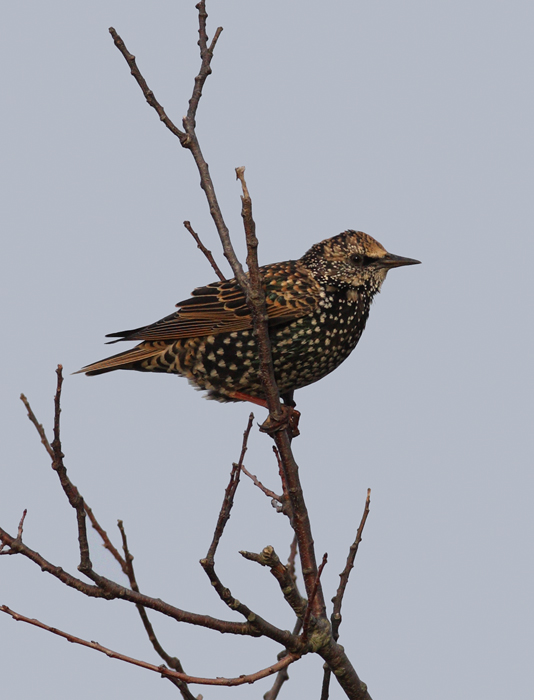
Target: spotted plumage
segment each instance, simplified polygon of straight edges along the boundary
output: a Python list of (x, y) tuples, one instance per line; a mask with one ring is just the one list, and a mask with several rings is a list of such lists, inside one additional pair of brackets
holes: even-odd
[[(345, 360), (355, 347), (365, 327), (373, 297), (379, 291), (389, 268), (419, 263), (418, 261), (389, 254), (382, 245), (363, 232), (347, 231), (315, 245), (299, 260), (270, 264), (261, 268), (267, 308), (275, 374), (280, 391), (286, 402), (293, 405), (293, 391), (317, 381), (331, 372)], [(119, 369), (172, 373), (186, 377), (195, 387), (208, 391), (208, 397), (223, 401), (264, 398), (258, 373), (258, 357), (250, 313), (243, 293), (234, 278), (195, 289), (190, 298), (177, 304), (178, 311), (151, 325), (108, 335), (119, 340), (141, 341), (136, 347), (83, 368), (81, 372), (92, 375)]]

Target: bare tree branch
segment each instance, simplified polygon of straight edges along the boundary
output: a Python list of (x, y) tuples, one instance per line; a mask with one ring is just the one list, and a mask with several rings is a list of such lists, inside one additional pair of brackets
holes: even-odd
[(236, 678), (205, 678), (192, 676), (169, 669), (162, 665), (158, 666), (116, 652), (93, 641), (88, 641), (47, 625), (35, 619), (28, 618), (12, 610), (3, 604), (0, 610), (12, 616), (16, 621), (23, 621), (66, 639), (70, 642), (85, 646), (106, 654), (108, 657), (118, 659), (131, 664), (159, 673), (164, 677), (175, 678), (187, 683), (217, 686), (235, 686), (253, 683), (271, 675), (286, 667), (298, 659), (298, 655), (288, 654), (281, 660), (271, 666), (251, 674), (243, 674)]
[(98, 585), (91, 585), (73, 576), (60, 567), (52, 564), (39, 554), (0, 528), (0, 542), (12, 549), (14, 553), (22, 554), (39, 566), (41, 570), (52, 575), (66, 585), (90, 597), (101, 598), (109, 600), (116, 599), (122, 599), (152, 609), (178, 621), (203, 627), (225, 633), (249, 636), (259, 636), (258, 630), (248, 623), (239, 623), (222, 620), (205, 615), (184, 611), (157, 598), (152, 598), (144, 594), (134, 591), (103, 577), (99, 576), (94, 571), (88, 572)]
[[(88, 504), (84, 500), (84, 505), (86, 513), (90, 520), (93, 527), (102, 538), (104, 546), (113, 556), (118, 562), (125, 573), (127, 573), (125, 568), (126, 564), (120, 554), (111, 542), (105, 530), (101, 527)], [(26, 408), (29, 420), (34, 424), (42, 442), (53, 463), (56, 458), (56, 454), (49, 442), (43, 427), (38, 421), (32, 409), (28, 400), (23, 393), (20, 397)], [(57, 403), (56, 413), (59, 408), (59, 400), (60, 396), (56, 392), (55, 404)], [(55, 426), (59, 437), (59, 413), (58, 416), (58, 422)], [(57, 371), (60, 372), (60, 364)], [(58, 373), (58, 385), (60, 378)], [(73, 490), (76, 487), (72, 486)]]
[(277, 501), (281, 505), (283, 502), (283, 498), (263, 485), (261, 481), (258, 480), (257, 476), (250, 473), (243, 464), (241, 467), (242, 472), (251, 479), (255, 486), (259, 488), (263, 493), (274, 501)]
[(340, 583), (336, 594), (332, 600), (334, 606), (331, 618), (333, 638), (337, 641), (339, 634), (339, 627), (342, 621), (341, 612), (342, 601), (351, 571), (354, 566), (355, 559), (369, 513), (370, 507), (370, 503), (371, 489), (368, 489), (364, 510), (357, 532), (356, 537), (350, 548), (345, 567), (343, 571), (340, 575)]
[[(76, 488), (70, 481), (63, 463), (63, 454), (61, 450), (60, 425), (62, 375), (62, 369), (59, 365), (57, 370), (58, 384), (55, 397), (54, 440), (50, 446), (42, 425), (37, 420), (26, 397), (21, 397), (27, 409), (29, 418), (35, 426), (47, 451), (52, 458), (52, 466), (58, 473), (61, 483), (70, 503), (77, 511), (79, 524), (82, 523), (82, 532), (86, 535), (81, 539), (87, 544), (87, 536), (85, 530), (85, 519), (79, 516), (79, 508), (83, 508), (94, 528), (102, 538), (104, 546), (114, 557), (129, 580), (133, 591), (139, 592), (133, 569), (131, 556), (127, 548), (126, 536), (121, 521), (119, 523), (126, 558), (122, 557), (109, 538), (106, 532), (99, 524), (91, 508), (86, 504)], [(144, 607), (138, 603), (136, 605), (150, 640), (155, 649), (171, 668), (183, 673), (180, 661), (174, 657), (170, 657), (163, 649), (157, 639)], [(183, 681), (176, 679), (179, 688), (185, 700), (194, 700), (194, 696), (189, 691)], [(71, 583), (84, 593), (92, 595), (93, 587), (79, 586), (83, 583), (72, 577)], [(22, 520), (16, 540), (22, 544)], [(8, 553), (19, 553), (12, 546)]]
[(70, 480), (63, 460), (64, 456), (62, 450), (60, 434), (61, 393), (63, 381), (62, 366), (58, 365), (56, 372), (57, 376), (57, 387), (54, 402), (55, 409), (54, 414), (54, 438), (51, 444), (53, 453), (52, 468), (57, 472), (61, 485), (70, 504), (75, 511), (78, 525), (78, 537), (80, 556), (80, 561), (79, 570), (83, 572), (92, 569), (92, 564), (90, 558), (86, 524), (86, 514), (84, 501), (78, 490)]
[[(181, 674), (185, 673), (179, 658), (171, 657), (163, 648), (156, 635), (145, 608), (141, 605), (137, 604), (136, 606), (149, 640), (157, 654), (165, 661), (169, 667)], [(122, 539), (126, 571), (132, 590), (139, 591), (133, 565), (134, 558), (129, 549), (123, 521), (119, 519), (118, 526)], [(196, 700), (183, 679), (167, 677), (180, 689), (180, 691), (184, 700)]]
[(12, 555), (18, 553), (16, 549), (17, 546), (22, 543), (23, 526), (27, 513), (27, 509), (24, 509), (21, 519), (20, 518), (16, 539), (15, 537), (13, 543), (15, 547), (11, 546), (0, 537), (0, 555)]
[(313, 602), (318, 590), (321, 575), (327, 562), (328, 556), (326, 552), (323, 556), (322, 562), (318, 569), (315, 584), (304, 615), (301, 638), (304, 643), (308, 641), (310, 617), (311, 611), (313, 607)]
[(54, 441), (49, 443), (42, 425), (37, 420), (26, 397), (21, 393), (21, 398), (27, 410), (29, 419), (35, 426), (48, 453), (52, 460), (52, 467), (57, 473), (62, 487), (68, 499), (71, 506), (75, 509), (78, 523), (78, 537), (80, 553), (80, 570), (90, 569), (92, 565), (89, 556), (89, 547), (85, 522), (86, 514), (83, 500), (78, 491), (67, 476), (67, 471), (64, 465), (60, 436), (60, 417), (61, 409), (60, 404), (63, 379), (62, 372), (62, 366), (58, 365), (56, 370), (57, 378), (57, 386), (54, 401), (55, 408), (54, 415)]
[(21, 393), (20, 398), (25, 406), (27, 411), (29, 420), (33, 423), (41, 439), (41, 441), (49, 455), (52, 460), (54, 459), (54, 453), (45, 433), (43, 426), (38, 421), (25, 395)]
[[(9, 547), (10, 551), (5, 553), (19, 553), (31, 560), (44, 571), (54, 576), (67, 586), (74, 588), (88, 596), (109, 599), (120, 598), (160, 612), (179, 621), (202, 626), (219, 631), (233, 634), (258, 636), (258, 629), (247, 623), (235, 623), (184, 611), (170, 605), (159, 599), (153, 599), (137, 591), (129, 589), (99, 575), (90, 568), (84, 569), (84, 573), (96, 583), (95, 585), (88, 584), (70, 574), (60, 567), (54, 565), (23, 543), (21, 537), (13, 537), (0, 527), (0, 541), (4, 547)], [(55, 451), (50, 445), (41, 424), (37, 420), (26, 398), (23, 399), (28, 411), (29, 418), (35, 426), (48, 453), (52, 458), (64, 490), (71, 503), (79, 504), (84, 502), (78, 491), (68, 478), (63, 463), (59, 430), (59, 422), (61, 387), (61, 368), (58, 367), (58, 388), (55, 399)], [(124, 561), (117, 551), (116, 557), (119, 562)]]
[(254, 417), (251, 412), (243, 437), (242, 449), (238, 463), (234, 463), (219, 515), (212, 542), (205, 558), (200, 562), (209, 578), (212, 585), (221, 599), (229, 608), (238, 612), (260, 633), (271, 638), (297, 653), (302, 653), (302, 646), (299, 640), (287, 631), (280, 630), (265, 620), (232, 595), (231, 591), (223, 585), (215, 571), (215, 553), (226, 524), (229, 519), (234, 497), (237, 487), (242, 464), (247, 448), (247, 443)]
[(195, 80), (195, 84), (192, 97), (189, 101), (189, 107), (186, 118), (195, 129), (196, 125), (196, 114), (199, 102), (202, 95), (202, 90), (207, 77), (212, 73), (210, 64), (213, 56), (213, 51), (223, 29), (222, 27), (218, 27), (209, 48), (207, 44), (208, 41), (206, 24), (208, 16), (205, 5), (205, 1), (203, 0), (195, 6), (198, 11), (199, 17), (199, 36), (198, 45), (200, 49), (201, 61), (201, 69)]
[(210, 212), (220, 237), (223, 248), (224, 254), (230, 264), (238, 282), (244, 291), (248, 289), (248, 281), (233, 248), (228, 231), (215, 192), (208, 165), (203, 156), (195, 133), (196, 121), (196, 112), (205, 81), (211, 72), (211, 62), (216, 42), (222, 31), (221, 26), (217, 29), (214, 37), (209, 47), (206, 31), (206, 24), (207, 14), (204, 0), (200, 1), (196, 6), (199, 12), (199, 44), (201, 56), (201, 67), (199, 73), (196, 77), (192, 96), (189, 101), (189, 108), (186, 116), (183, 120), (184, 132), (177, 128), (166, 114), (164, 108), (159, 104), (138, 68), (134, 56), (129, 52), (122, 39), (113, 28), (109, 30), (115, 44), (126, 60), (147, 101), (157, 112), (161, 120), (174, 135), (178, 137), (182, 146), (190, 150), (197, 165), (201, 179), (201, 186), (205, 193), (208, 201)]
[[(340, 575), (340, 583), (336, 593), (332, 600), (334, 605), (331, 617), (332, 631), (333, 640), (337, 641), (339, 637), (339, 627), (342, 620), (341, 611), (342, 601), (348, 581), (351, 569), (352, 570), (367, 518), (369, 514), (371, 489), (368, 489), (364, 510), (357, 532), (355, 540), (351, 546), (349, 552), (344, 570)], [(325, 665), (323, 678), (322, 689), (320, 700), (328, 700), (329, 696), (329, 685), (331, 677), (331, 671), (329, 667)]]
[(138, 83), (149, 105), (155, 109), (160, 119), (174, 135), (178, 137), (183, 146), (187, 136), (179, 129), (175, 125), (167, 115), (163, 107), (160, 105), (151, 89), (148, 86), (144, 78), (137, 67), (135, 56), (128, 51), (122, 39), (117, 33), (113, 27), (109, 27), (109, 31), (114, 41), (115, 45), (123, 55), (129, 66), (132, 75)]
[(219, 542), (229, 518), (233, 504), (233, 500), (239, 483), (241, 469), (244, 457), (247, 450), (248, 439), (253, 425), (254, 414), (250, 413), (246, 429), (243, 434), (242, 448), (238, 462), (233, 464), (230, 481), (227, 487), (215, 530), (211, 545), (205, 558), (206, 566), (212, 566), (214, 562), (214, 558)]
[[(128, 547), (126, 534), (122, 520), (118, 521), (119, 530), (121, 534), (123, 545), (124, 556), (123, 558), (111, 542), (107, 534), (99, 524), (92, 510), (85, 504), (86, 513), (90, 519), (94, 529), (99, 533), (102, 538), (105, 547), (119, 563), (123, 572), (128, 578), (133, 591), (140, 592), (136, 579), (133, 567), (133, 557), (130, 552)], [(179, 659), (171, 656), (165, 651), (157, 638), (156, 634), (145, 609), (141, 604), (135, 604), (148, 637), (154, 649), (167, 664), (171, 668), (180, 673), (185, 673)], [(180, 691), (184, 700), (197, 700), (190, 691), (186, 683), (182, 680), (168, 676), (167, 678), (176, 685)]]

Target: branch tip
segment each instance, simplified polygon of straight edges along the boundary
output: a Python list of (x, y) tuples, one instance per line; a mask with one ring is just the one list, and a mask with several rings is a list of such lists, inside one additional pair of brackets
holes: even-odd
[(205, 256), (210, 263), (215, 273), (222, 282), (226, 281), (226, 279), (221, 271), (218, 266), (210, 250), (207, 249), (203, 244), (199, 236), (193, 229), (190, 222), (186, 220), (183, 223), (184, 227), (187, 229), (194, 239), (197, 244), (197, 246)]

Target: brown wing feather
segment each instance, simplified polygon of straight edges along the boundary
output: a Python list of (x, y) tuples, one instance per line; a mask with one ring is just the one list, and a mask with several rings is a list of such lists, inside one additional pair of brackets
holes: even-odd
[[(200, 336), (212, 335), (250, 329), (252, 325), (250, 313), (244, 296), (236, 281), (232, 279), (224, 282), (217, 282), (194, 290), (190, 298), (177, 304), (180, 310), (151, 325), (129, 331), (111, 334), (106, 337), (115, 337), (124, 340), (168, 341)], [(266, 296), (267, 311), (270, 322), (276, 325), (291, 321), (312, 312), (316, 305), (320, 289), (318, 284), (296, 260), (266, 266), (261, 268)]]

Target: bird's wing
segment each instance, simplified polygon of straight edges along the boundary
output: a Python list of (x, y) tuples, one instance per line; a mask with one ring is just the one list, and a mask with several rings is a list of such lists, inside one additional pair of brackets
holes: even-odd
[[(178, 311), (151, 325), (132, 330), (107, 335), (122, 340), (174, 340), (246, 330), (252, 328), (252, 320), (243, 292), (234, 278), (195, 289), (190, 298), (177, 304)], [(290, 261), (264, 266), (261, 270), (266, 297), (266, 302), (269, 324), (274, 325), (288, 323), (313, 311), (316, 307), (320, 290), (319, 285), (298, 262)]]

